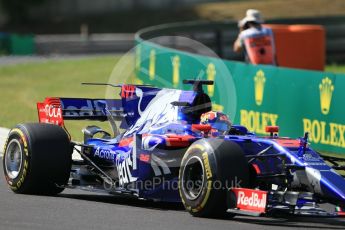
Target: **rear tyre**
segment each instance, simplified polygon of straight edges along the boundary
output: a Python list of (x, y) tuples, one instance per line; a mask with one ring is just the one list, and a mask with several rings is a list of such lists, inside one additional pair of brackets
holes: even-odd
[(33, 123), (29, 124), (20, 124), (10, 131), (5, 147), (3, 159), (3, 167), (6, 180), (10, 188), (16, 193), (29, 194), (37, 194), (54, 195), (63, 191), (63, 187), (68, 181), (71, 168), (71, 160), (72, 150), (69, 138), (64, 129), (56, 125), (40, 123)]
[[(249, 170), (248, 163), (241, 148), (234, 142), (217, 139), (202, 139), (192, 144), (183, 157), (179, 173), (179, 191), (181, 199), (185, 207), (193, 216), (200, 217), (225, 217), (227, 208), (235, 208), (236, 202), (228, 190), (233, 187), (249, 187)], [(231, 214), (226, 214), (230, 217), (235, 216)]]

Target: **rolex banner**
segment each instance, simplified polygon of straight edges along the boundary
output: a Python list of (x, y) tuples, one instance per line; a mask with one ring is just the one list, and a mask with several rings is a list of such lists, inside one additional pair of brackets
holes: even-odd
[(214, 110), (221, 110), (228, 114), (235, 123), (245, 125), (249, 130), (261, 135), (265, 135), (265, 126), (270, 125), (278, 125), (280, 129), (279, 136), (301, 137), (305, 132), (309, 132), (309, 141), (313, 148), (322, 151), (345, 154), (345, 108), (344, 104), (345, 92), (345, 75), (331, 73), (284, 68), (264, 65), (254, 65), (191, 54), (170, 49), (143, 42), (137, 46), (136, 65), (138, 78), (144, 83), (162, 87), (168, 87), (190, 89), (190, 87), (182, 84), (183, 79), (206, 79), (215, 81), (214, 86), (204, 86), (204, 90), (211, 96)]

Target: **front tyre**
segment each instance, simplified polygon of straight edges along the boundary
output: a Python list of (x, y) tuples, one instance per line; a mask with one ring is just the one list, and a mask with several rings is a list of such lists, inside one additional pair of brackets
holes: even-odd
[(40, 194), (53, 195), (63, 191), (62, 185), (64, 185), (68, 182), (71, 166), (71, 158), (72, 150), (69, 138), (65, 130), (58, 126), (50, 124), (36, 123), (30, 124), (20, 124), (10, 131), (5, 147), (3, 159), (3, 167), (6, 180), (9, 186), (13, 192), (27, 194)]
[(229, 207), (233, 208), (235, 204), (228, 190), (233, 187), (249, 187), (249, 170), (248, 163), (241, 148), (236, 143), (219, 139), (202, 139), (192, 144), (183, 157), (179, 173), (179, 191), (181, 199), (185, 207), (193, 216), (202, 217), (217, 217), (224, 216)]

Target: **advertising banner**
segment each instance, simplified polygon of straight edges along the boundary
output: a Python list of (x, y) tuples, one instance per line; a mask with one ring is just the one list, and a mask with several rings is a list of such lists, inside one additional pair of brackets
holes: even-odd
[(326, 72), (312, 71), (286, 68), (264, 65), (254, 65), (198, 55), (167, 48), (144, 41), (137, 46), (136, 57), (137, 76), (143, 83), (163, 87), (186, 89), (191, 89), (190, 86), (181, 84), (184, 79), (203, 79), (214, 80), (214, 86), (204, 86), (206, 91), (211, 97), (214, 110), (220, 110), (228, 114), (234, 123), (241, 124), (259, 135), (265, 135), (265, 126), (270, 125), (278, 125), (280, 129), (280, 136), (301, 137), (305, 132), (309, 132), (310, 142), (314, 148), (323, 151), (345, 154), (345, 109), (344, 105), (345, 75)]

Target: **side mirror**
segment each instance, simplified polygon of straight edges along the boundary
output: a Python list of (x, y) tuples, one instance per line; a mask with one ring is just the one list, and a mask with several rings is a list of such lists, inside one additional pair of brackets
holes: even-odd
[(270, 135), (272, 138), (274, 133), (278, 133), (279, 131), (279, 126), (266, 126), (266, 130), (264, 130), (268, 133), (270, 133)]

